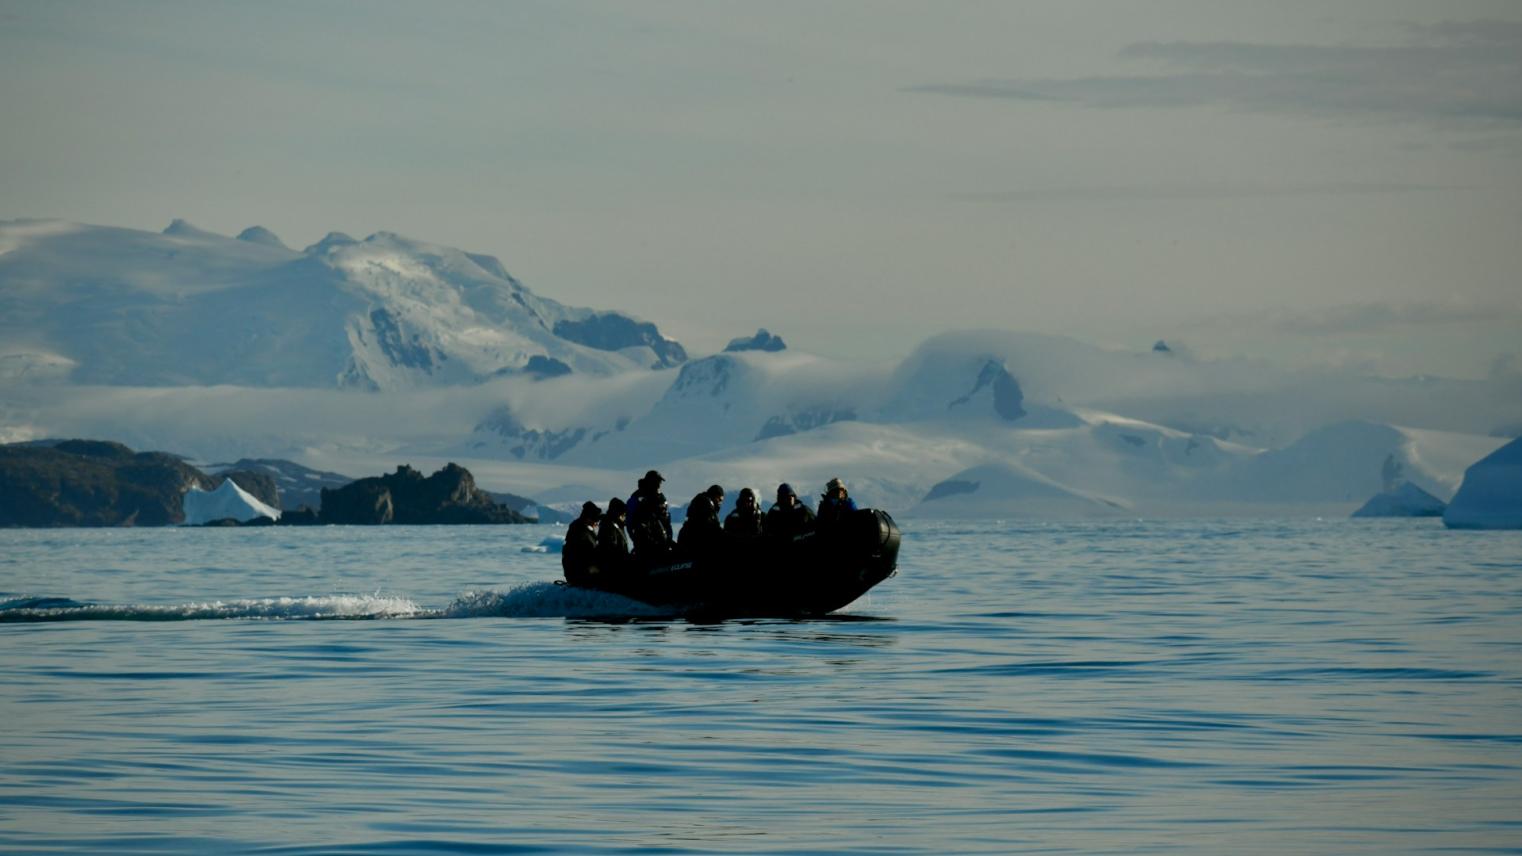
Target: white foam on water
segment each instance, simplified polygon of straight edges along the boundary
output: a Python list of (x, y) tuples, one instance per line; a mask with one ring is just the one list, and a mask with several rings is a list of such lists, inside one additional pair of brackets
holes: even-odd
[(440, 613), (440, 617), (454, 618), (475, 617), (566, 617), (570, 618), (623, 617), (652, 617), (670, 613), (620, 595), (546, 582), (536, 582), (516, 586), (506, 591), (489, 590), (465, 592)]
[(406, 598), (375, 594), (371, 595), (338, 595), (247, 599), (168, 605), (115, 605), (82, 603), (62, 598), (20, 598), (0, 605), (0, 622), (35, 622), (85, 620), (112, 621), (181, 621), (215, 619), (249, 619), (290, 620), (408, 618), (424, 616), (430, 613)]

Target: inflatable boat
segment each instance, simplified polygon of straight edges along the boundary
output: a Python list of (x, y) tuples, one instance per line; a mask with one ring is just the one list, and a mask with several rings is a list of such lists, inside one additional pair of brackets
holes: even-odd
[(895, 573), (901, 535), (890, 514), (873, 508), (854, 511), (832, 524), (781, 542), (765, 537), (749, 541), (726, 540), (710, 552), (649, 565), (634, 564), (603, 577), (589, 587), (613, 592), (677, 614), (696, 618), (801, 617), (822, 615), (841, 609)]

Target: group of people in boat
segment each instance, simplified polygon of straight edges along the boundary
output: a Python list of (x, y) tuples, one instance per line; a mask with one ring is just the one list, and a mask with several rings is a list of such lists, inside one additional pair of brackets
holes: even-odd
[(590, 501), (583, 504), (580, 516), (568, 526), (561, 562), (568, 584), (594, 587), (640, 568), (687, 558), (701, 558), (732, 547), (768, 543), (786, 543), (819, 527), (827, 527), (857, 507), (844, 482), (836, 477), (827, 483), (816, 512), (800, 501), (796, 492), (787, 482), (777, 486), (775, 503), (763, 515), (755, 491), (748, 487), (740, 489), (734, 509), (721, 521), (719, 514), (726, 496), (722, 486), (715, 484), (693, 497), (687, 507), (686, 519), (674, 537), (668, 501), (661, 489), (665, 477), (651, 469), (638, 482), (636, 491), (626, 500), (616, 497), (609, 500), (605, 511)]

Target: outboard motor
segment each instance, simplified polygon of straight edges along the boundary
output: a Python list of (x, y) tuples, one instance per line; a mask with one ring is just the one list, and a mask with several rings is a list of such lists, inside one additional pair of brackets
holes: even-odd
[(894, 520), (887, 512), (876, 509), (870, 509), (876, 529), (874, 536), (875, 546), (870, 553), (869, 573), (881, 574), (875, 578), (877, 582), (892, 575), (896, 569), (896, 561), (901, 541), (901, 533)]
[(892, 575), (895, 570), (902, 535), (893, 519), (887, 512), (877, 509), (861, 509), (841, 521), (840, 559), (860, 568), (860, 579), (870, 586)]

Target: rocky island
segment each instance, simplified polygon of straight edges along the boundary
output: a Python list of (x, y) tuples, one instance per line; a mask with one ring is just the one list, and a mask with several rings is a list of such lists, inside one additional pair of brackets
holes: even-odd
[[(202, 525), (425, 524), (494, 524), (529, 523), (535, 520), (476, 486), (470, 471), (452, 462), (429, 477), (404, 464), (391, 474), (341, 483), (342, 476), (326, 473), (318, 511), (303, 504), (294, 510), (283, 504), (278, 478), (283, 469), (305, 469), (285, 461), (239, 461), (259, 466), (207, 474), (178, 455), (160, 451), (138, 452), (116, 441), (74, 439), (0, 445), (0, 527), (61, 527)], [(527, 510), (534, 501), (510, 493), (499, 496)]]
[(469, 471), (452, 462), (427, 478), (410, 466), (402, 465), (392, 474), (360, 479), (340, 488), (322, 490), (321, 523), (360, 525), (404, 524), (492, 524), (532, 522), (529, 518), (496, 501), (486, 492), (477, 487)]

